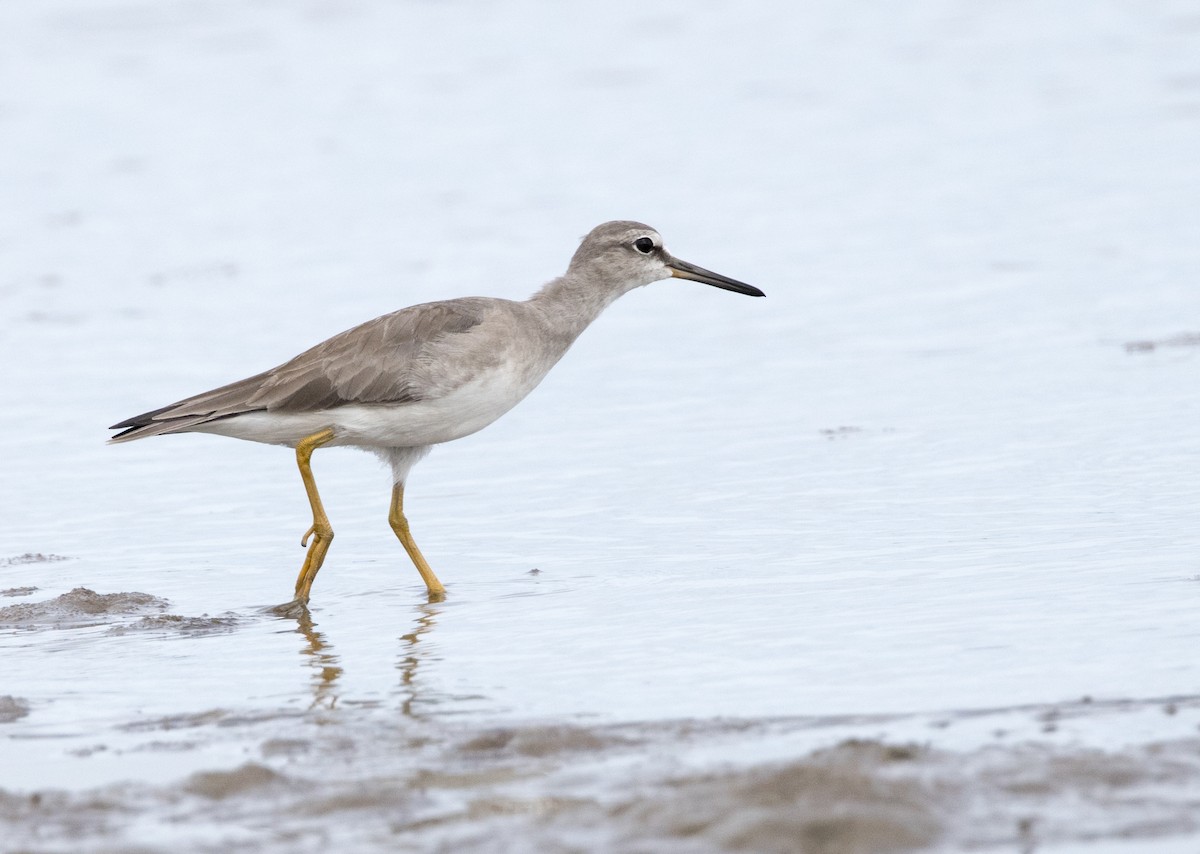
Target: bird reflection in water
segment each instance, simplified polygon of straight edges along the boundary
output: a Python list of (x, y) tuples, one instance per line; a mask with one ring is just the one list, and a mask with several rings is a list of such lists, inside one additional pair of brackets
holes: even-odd
[(310, 658), (310, 665), (315, 671), (312, 681), (314, 698), (308, 709), (334, 709), (338, 696), (335, 690), (336, 683), (343, 672), (338, 656), (333, 652), (323, 633), (316, 630), (310, 615), (306, 611), (297, 618), (297, 631), (307, 639), (307, 647), (301, 650), (301, 654)]
[(417, 615), (413, 629), (400, 637), (403, 645), (396, 665), (401, 674), (400, 689), (402, 698), (400, 707), (401, 713), (408, 717), (415, 717), (419, 716), (415, 710), (420, 699), (419, 684), (417, 680), (418, 670), (421, 664), (429, 655), (429, 650), (421, 648), (422, 636), (431, 631), (442, 609), (437, 603), (442, 600), (430, 596), (429, 603), (416, 606)]
[[(429, 603), (416, 606), (416, 616), (412, 630), (400, 637), (401, 645), (396, 667), (400, 672), (400, 710), (405, 716), (416, 717), (420, 698), (418, 670), (422, 662), (429, 657), (429, 649), (421, 647), (424, 635), (431, 631), (441, 610), (435, 598), (431, 597)], [(335, 654), (324, 633), (317, 630), (309, 614), (305, 611), (296, 617), (297, 633), (302, 634), (307, 643), (299, 652), (308, 659), (308, 664), (314, 671), (312, 680), (313, 700), (308, 709), (334, 709), (338, 700), (337, 683), (343, 672), (339, 656)]]

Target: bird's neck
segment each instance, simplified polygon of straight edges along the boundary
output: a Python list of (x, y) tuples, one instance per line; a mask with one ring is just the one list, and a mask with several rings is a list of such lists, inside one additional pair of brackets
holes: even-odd
[(557, 334), (569, 337), (571, 341), (580, 334), (613, 302), (620, 296), (621, 291), (608, 287), (585, 273), (573, 271), (562, 277), (552, 280), (528, 300), (528, 304), (539, 312), (549, 327)]

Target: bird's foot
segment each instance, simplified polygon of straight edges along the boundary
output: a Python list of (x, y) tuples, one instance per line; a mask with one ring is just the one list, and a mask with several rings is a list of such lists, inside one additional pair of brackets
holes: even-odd
[(289, 602), (266, 608), (265, 612), (279, 617), (295, 619), (304, 619), (309, 617), (308, 600), (299, 596)]

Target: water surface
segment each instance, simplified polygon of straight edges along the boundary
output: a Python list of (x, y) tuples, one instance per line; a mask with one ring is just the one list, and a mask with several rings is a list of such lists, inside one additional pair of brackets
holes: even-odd
[[(1200, 287), (1197, 227), (1200, 23), (1184, 5), (928, 6), (847, 13), (843, 6), (618, 4), (587, 12), (546, 5), (88, 4), (66, 1), (0, 10), (7, 80), (0, 102), (0, 315), (5, 384), (0, 591), (0, 814), (23, 849), (420, 850), (916, 850), (1195, 851), (1200, 797), (1200, 487)], [(581, 233), (616, 216), (652, 222), (680, 256), (763, 287), (766, 301), (668, 281), (627, 296), (599, 320), (531, 398), (490, 429), (436, 451), (414, 471), (405, 502), (418, 540), (450, 592), (432, 604), (385, 523), (390, 483), (373, 457), (336, 449), (313, 462), (338, 537), (315, 588), (311, 621), (279, 620), (261, 609), (290, 597), (308, 510), (290, 452), (199, 435), (105, 448), (106, 424), (263, 369), (352, 324), (410, 303), (473, 293), (522, 298), (563, 268)]]

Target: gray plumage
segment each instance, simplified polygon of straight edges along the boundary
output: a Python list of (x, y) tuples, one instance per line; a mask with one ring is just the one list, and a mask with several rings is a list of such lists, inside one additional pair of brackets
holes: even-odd
[(446, 366), (435, 366), (429, 354), (443, 338), (472, 330), (484, 320), (497, 301), (480, 298), (464, 298), (414, 306), (373, 319), (334, 336), (270, 370), (122, 421), (110, 429), (125, 429), (110, 440), (117, 443), (165, 433), (185, 432), (203, 423), (255, 411), (290, 413), (319, 411), (349, 404), (403, 404), (424, 400), (447, 384)]
[(279, 613), (304, 614), (313, 584), (334, 536), (311, 470), (311, 457), (316, 448), (341, 445), (359, 447), (382, 456), (392, 468), (393, 489), (388, 521), (425, 582), (432, 601), (445, 595), (445, 589), (417, 547), (403, 510), (404, 486), (410, 469), (433, 445), (466, 436), (494, 422), (535, 388), (581, 333), (614, 299), (635, 288), (673, 275), (749, 295), (764, 295), (757, 289), (674, 258), (665, 249), (657, 232), (639, 222), (620, 221), (602, 224), (586, 236), (565, 273), (524, 302), (475, 297), (422, 304), (376, 318), (330, 338), (273, 369), (117, 423), (111, 442), (125, 442), (166, 433), (203, 432), (294, 447), (314, 520), (301, 542), (308, 548), (292, 600)]
[[(673, 275), (760, 297), (762, 291), (683, 262), (667, 253), (656, 230), (633, 221), (615, 221), (598, 226), (584, 239), (563, 276), (551, 281), (526, 302), (477, 297), (426, 303), (388, 314), (342, 332), (272, 369), (119, 422), (111, 442), (125, 442), (161, 434), (200, 431), (290, 445), (322, 427), (319, 418), (297, 419), (297, 428), (264, 430), (249, 415), (266, 414), (282, 424), (287, 416), (329, 416), (329, 424), (339, 436), (329, 444), (347, 444), (376, 449), (423, 446), (459, 437), (489, 424), (533, 389), (588, 325), (615, 299), (632, 289)], [(449, 400), (458, 392), (481, 386), (490, 391), (477, 393), (481, 411), (465, 419), (462, 430), (447, 422), (431, 428), (417, 404)], [(407, 411), (421, 422), (409, 435), (399, 428), (372, 432), (359, 424), (339, 426), (337, 415), (351, 407), (371, 407), (399, 424)]]

